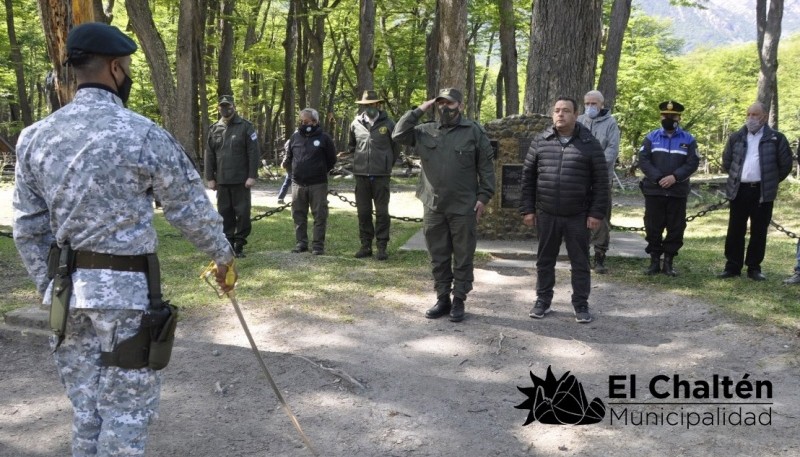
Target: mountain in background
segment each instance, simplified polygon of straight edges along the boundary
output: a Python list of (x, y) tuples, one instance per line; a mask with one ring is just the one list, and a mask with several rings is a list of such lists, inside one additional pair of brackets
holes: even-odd
[[(708, 48), (752, 42), (757, 40), (755, 0), (707, 0), (705, 9), (670, 6), (669, 0), (634, 0), (634, 8), (650, 16), (671, 19), (674, 36), (685, 41), (683, 51), (687, 52), (699, 47)], [(784, 5), (781, 40), (800, 31), (800, 0), (785, 0)]]

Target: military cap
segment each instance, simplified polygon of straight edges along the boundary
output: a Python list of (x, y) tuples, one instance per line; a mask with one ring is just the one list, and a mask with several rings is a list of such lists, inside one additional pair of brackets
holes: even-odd
[(378, 96), (376, 91), (372, 90), (365, 90), (362, 95), (361, 99), (355, 102), (357, 104), (371, 104), (380, 102), (384, 101)]
[(81, 24), (71, 29), (67, 38), (67, 61), (81, 56), (93, 54), (112, 56), (125, 56), (133, 54), (137, 49), (136, 43), (129, 37), (114, 26), (99, 22), (91, 22)]
[(226, 104), (235, 105), (234, 98), (232, 95), (221, 95), (218, 100), (218, 105)]
[(441, 89), (436, 99), (437, 101), (442, 98), (450, 101), (454, 101), (459, 103), (463, 103), (463, 97), (460, 91), (454, 88), (445, 88)]
[(671, 101), (666, 101), (659, 104), (660, 114), (681, 114), (685, 109), (683, 105), (675, 101), (669, 100)]

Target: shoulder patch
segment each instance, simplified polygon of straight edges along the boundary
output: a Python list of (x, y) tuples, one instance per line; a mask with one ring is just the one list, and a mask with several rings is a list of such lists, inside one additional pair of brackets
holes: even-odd
[(256, 141), (257, 139), (257, 133), (255, 131), (250, 135), (250, 139), (253, 141)]
[(388, 133), (388, 128), (385, 126), (381, 126), (378, 130), (380, 134), (385, 135)]

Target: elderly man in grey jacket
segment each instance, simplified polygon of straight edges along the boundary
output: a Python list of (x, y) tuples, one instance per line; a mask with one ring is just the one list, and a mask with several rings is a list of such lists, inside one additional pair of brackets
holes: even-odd
[(592, 231), (591, 243), (594, 247), (594, 272), (601, 274), (609, 273), (605, 263), (606, 254), (610, 243), (611, 191), (614, 175), (614, 166), (619, 153), (620, 130), (614, 117), (610, 114), (610, 110), (604, 107), (604, 98), (601, 92), (593, 90), (586, 93), (584, 97), (584, 113), (578, 117), (578, 121), (589, 129), (593, 136), (599, 141), (604, 153), (608, 170), (609, 185), (608, 206), (606, 218), (602, 220), (598, 228)]

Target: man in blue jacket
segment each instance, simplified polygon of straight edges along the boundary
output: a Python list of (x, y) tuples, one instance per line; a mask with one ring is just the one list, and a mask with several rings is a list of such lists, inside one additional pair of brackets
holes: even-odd
[[(767, 232), (772, 215), (774, 201), (777, 195), (779, 184), (791, 173), (792, 163), (792, 152), (785, 136), (766, 125), (768, 110), (762, 103), (757, 102), (748, 107), (746, 122), (742, 128), (730, 136), (723, 153), (723, 167), (729, 174), (726, 187), (726, 194), (730, 201), (729, 223), (726, 236), (725, 249), (726, 265), (723, 271), (718, 277), (727, 278), (740, 276), (743, 266), (747, 265), (747, 275), (751, 280), (762, 281), (766, 279), (761, 270), (760, 265), (765, 255)], [(745, 257), (745, 236), (749, 219), (750, 225), (750, 236)]]
[[(689, 177), (697, 170), (699, 163), (697, 144), (693, 136), (679, 127), (684, 106), (675, 101), (665, 101), (659, 105), (661, 121), (661, 127), (648, 133), (639, 152), (639, 165), (645, 175), (640, 184), (640, 188), (645, 198), (645, 213), (644, 218), (647, 245), (646, 251), (651, 257), (651, 262), (645, 274), (652, 275), (662, 272), (669, 276), (678, 276), (673, 267), (673, 259), (683, 244), (683, 236), (686, 226), (686, 205), (690, 187)], [(662, 253), (664, 257), (663, 269), (661, 265)], [(666, 228), (666, 237), (663, 233)]]

